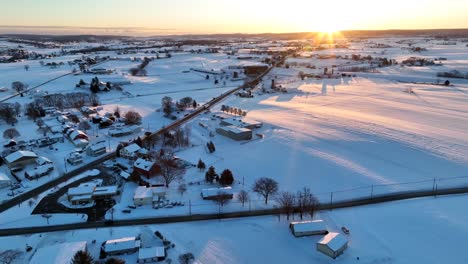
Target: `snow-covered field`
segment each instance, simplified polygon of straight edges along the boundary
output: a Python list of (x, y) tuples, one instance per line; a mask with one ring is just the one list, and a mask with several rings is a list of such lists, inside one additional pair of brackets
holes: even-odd
[[(253, 91), (254, 98), (229, 97), (221, 103), (247, 111), (247, 118), (263, 122), (263, 127), (255, 130), (253, 140), (237, 142), (215, 133), (220, 121), (211, 116), (220, 111), (221, 105), (187, 123), (191, 130), (191, 148), (176, 149), (176, 156), (195, 164), (201, 159), (219, 173), (230, 168), (235, 178), (234, 193), (243, 189), (250, 192), (252, 209), (265, 207), (260, 197), (251, 191), (251, 186), (260, 177), (270, 177), (278, 182), (280, 190), (294, 192), (308, 186), (320, 201), (342, 200), (396, 192), (468, 185), (468, 80), (450, 78), (451, 86), (436, 85), (446, 80), (436, 76), (437, 72), (456, 70), (468, 72), (467, 44), (460, 42), (456, 45), (441, 45), (438, 40), (388, 38), (362, 42), (352, 42), (349, 49), (331, 49), (302, 52), (300, 57), (287, 59), (287, 63), (304, 65), (274, 68)], [(331, 230), (338, 231), (342, 225), (351, 229), (349, 249), (334, 262), (315, 251), (315, 243), (319, 238), (295, 238), (289, 233), (286, 222), (273, 217), (150, 226), (151, 230), (159, 230), (177, 245), (169, 255), (174, 259), (183, 252), (193, 252), (197, 263), (417, 263), (465, 263), (468, 259), (463, 253), (463, 237), (467, 235), (467, 215), (463, 210), (466, 196), (454, 196), (406, 201), (319, 213)], [(133, 77), (128, 74), (129, 69), (140, 63), (129, 60), (130, 56), (140, 58), (148, 54), (117, 55), (110, 52), (100, 54), (117, 58), (98, 66), (114, 70), (114, 74), (99, 76), (101, 81), (131, 81), (121, 90), (98, 94), (103, 109), (99, 113), (113, 112), (117, 105), (122, 111), (135, 110), (142, 115), (141, 134), (158, 129), (171, 123), (160, 111), (162, 97), (171, 96), (175, 101), (188, 95), (201, 104), (243, 83), (228, 80), (216, 84), (190, 69), (199, 67), (218, 70), (233, 65), (260, 64), (259, 59), (249, 61), (239, 60), (224, 53), (210, 54), (193, 54), (185, 50), (168, 59), (153, 60), (147, 67), (147, 77)], [(167, 192), (166, 198), (171, 201), (183, 201), (184, 206), (154, 210), (150, 205), (136, 208), (129, 214), (121, 211), (132, 205), (136, 183), (126, 183), (110, 217), (117, 219), (216, 212), (220, 209), (215, 203), (200, 200), (200, 189), (217, 186), (204, 183), (204, 173), (194, 168), (186, 171), (184, 179), (173, 182)], [(409, 67), (397, 65), (379, 68), (372, 72), (349, 73), (346, 77), (300, 80), (299, 72), (319, 74), (326, 68), (354, 63), (343, 57), (353, 55), (394, 58), (399, 62), (413, 56), (429, 59), (446, 58), (440, 66)], [(89, 248), (96, 257), (101, 241), (139, 233), (140, 227), (73, 231), (44, 235), (9, 237), (15, 244), (2, 243), (6, 238), (0, 238), (0, 249), (48, 244), (59, 241), (99, 240)], [(40, 66), (38, 60), (0, 65), (0, 70), (7, 77), (0, 80), (0, 87), (9, 87), (12, 82), (20, 79), (32, 86), (71, 71), (72, 67), (65, 65), (55, 69)], [(0, 214), (2, 226), (10, 227), (45, 224), (42, 216), (28, 217), (32, 209), (24, 203)], [(40, 87), (41, 92), (64, 93), (90, 90), (74, 86), (81, 78), (88, 82), (94, 75), (69, 75)], [(64, 172), (64, 157), (76, 147), (66, 140), (52, 153), (47, 149), (37, 150), (39, 155), (50, 155), (55, 164), (57, 174)], [(90, 141), (106, 140), (109, 149), (115, 149), (118, 143), (136, 138), (137, 133), (121, 138), (111, 138), (94, 126), (89, 133)], [(21, 116), (16, 127), (21, 133), (20, 140), (34, 139), (40, 136), (33, 121)], [(57, 215), (49, 219), (51, 224), (87, 221), (80, 215)], [(230, 201), (221, 211), (248, 210), (236, 201)], [(407, 43), (429, 49), (420, 53), (410, 52)], [(282, 93), (269, 90), (272, 80), (288, 92)], [(31, 95), (8, 100), (22, 104), (32, 101)], [(209, 154), (205, 146), (211, 140), (216, 146), (216, 152)], [(81, 57), (73, 55), (51, 59), (64, 62)], [(182, 195), (176, 188), (183, 182), (189, 189)], [(48, 177), (27, 186), (31, 188), (54, 177)], [(372, 48), (377, 42), (392, 46), (387, 48)], [(0, 133), (10, 127), (0, 120)], [(123, 257), (130, 263), (135, 262), (136, 255)], [(0, 197), (6, 197), (8, 189), (0, 189)], [(0, 94), (0, 98), (13, 94), (11, 90)], [(318, 59), (330, 55), (341, 57), (333, 59)], [(305, 68), (304, 64), (314, 65), (316, 69)], [(30, 256), (28, 252), (23, 259), (26, 263)], [(244, 47), (256, 49), (253, 43)], [(23, 68), (26, 64), (30, 66), (29, 72)], [(267, 207), (276, 206), (273, 200)], [(269, 42), (257, 47), (268, 47)]]
[[(288, 223), (283, 216), (280, 222), (276, 216), (238, 219), (143, 226), (81, 230), (64, 232), (55, 232), (44, 235), (13, 236), (0, 238), (0, 250), (17, 248), (23, 250), (26, 244), (36, 248), (63, 242), (87, 241), (90, 253), (97, 259), (99, 252), (99, 245), (105, 240), (137, 235), (149, 229), (153, 231), (157, 230), (176, 245), (174, 249), (169, 250), (168, 257), (176, 261), (179, 254), (190, 252), (194, 254), (196, 263), (361, 263), (465, 263), (468, 259), (464, 246), (465, 237), (468, 235), (467, 216), (463, 209), (467, 201), (467, 195), (458, 196), (418, 199), (361, 207), (322, 212), (315, 217), (326, 221), (327, 229), (331, 231), (340, 231), (341, 226), (345, 226), (350, 230), (349, 247), (341, 256), (334, 260), (316, 251), (315, 244), (321, 236), (295, 238), (289, 230)], [(136, 263), (136, 254), (118, 256), (130, 263)], [(26, 253), (15, 263), (27, 263), (32, 253)], [(94, 244), (90, 242), (94, 239), (98, 241)]]

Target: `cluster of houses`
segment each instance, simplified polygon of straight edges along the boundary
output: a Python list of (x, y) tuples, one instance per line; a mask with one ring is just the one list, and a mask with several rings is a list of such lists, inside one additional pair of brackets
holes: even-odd
[(316, 249), (320, 252), (334, 259), (344, 252), (348, 245), (348, 240), (345, 236), (340, 233), (334, 232), (329, 232), (323, 220), (308, 220), (310, 221), (291, 222), (289, 226), (292, 233), (295, 237), (309, 236), (320, 235), (324, 235), (316, 244)]
[[(143, 245), (146, 244), (138, 237), (124, 237), (121, 238), (104, 241), (101, 247), (101, 257), (111, 257), (126, 254), (133, 254), (138, 252), (137, 263), (152, 263), (165, 260), (167, 256), (167, 250), (162, 241), (156, 241), (160, 243), (148, 243), (148, 246)], [(29, 263), (34, 264), (42, 264), (46, 263), (51, 264), (73, 263), (73, 258), (78, 251), (87, 252), (88, 250), (88, 245), (87, 241), (79, 241), (77, 242), (68, 242), (40, 247), (37, 250), (30, 259)]]

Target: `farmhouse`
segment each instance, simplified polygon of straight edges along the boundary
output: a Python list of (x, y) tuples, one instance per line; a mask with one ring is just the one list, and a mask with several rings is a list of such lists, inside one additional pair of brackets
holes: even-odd
[(316, 220), (312, 221), (308, 221), (292, 222), (290, 224), (290, 228), (293, 235), (297, 237), (315, 235), (324, 235), (328, 233), (325, 223), (321, 220)]
[(164, 247), (165, 246), (155, 246), (157, 247), (141, 248), (139, 250), (137, 263), (151, 263), (164, 260), (166, 257), (166, 251)]
[(136, 237), (126, 237), (112, 240), (108, 240), (103, 244), (102, 249), (106, 254), (107, 255), (116, 255), (130, 253), (135, 253), (138, 249), (140, 246), (140, 240), (137, 240)]
[(217, 133), (237, 141), (244, 140), (248, 140), (252, 139), (252, 130), (234, 126), (230, 125), (228, 126), (224, 126), (216, 129)]
[(207, 200), (215, 200), (221, 197), (223, 197), (227, 199), (232, 199), (233, 197), (232, 187), (224, 187), (222, 188), (215, 188), (203, 189), (201, 193), (201, 195), (202, 199)]
[(16, 167), (23, 167), (30, 164), (34, 164), (36, 160), (38, 157), (34, 152), (28, 151), (17, 151), (9, 155), (4, 158), (6, 164), (9, 168)]
[(341, 254), (342, 254), (347, 247), (348, 246), (348, 242), (346, 238), (342, 234), (333, 232), (331, 232), (326, 235), (319, 241), (318, 241), (316, 245), (318, 251), (323, 253), (324, 254), (329, 256), (334, 259)]
[(71, 263), (74, 256), (78, 251), (87, 251), (87, 241), (81, 241), (79, 242), (63, 243), (44, 247), (38, 248), (29, 262), (31, 264), (42, 264), (46, 263), (51, 264), (66, 264)]
[(134, 162), (133, 167), (134, 165), (134, 171), (135, 171), (141, 175), (145, 176), (146, 178), (150, 178), (160, 173), (161, 170), (159, 165), (156, 162), (150, 161), (145, 160), (141, 158), (139, 158)]

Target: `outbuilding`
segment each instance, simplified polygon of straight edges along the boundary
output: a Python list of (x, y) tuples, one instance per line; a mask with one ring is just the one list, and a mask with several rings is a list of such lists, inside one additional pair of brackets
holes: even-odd
[(34, 254), (29, 262), (31, 264), (66, 264), (71, 263), (74, 256), (78, 251), (87, 251), (87, 241), (81, 241), (79, 242), (74, 242), (57, 244), (38, 248)]
[(244, 140), (248, 140), (252, 139), (252, 130), (240, 127), (229, 125), (230, 126), (225, 126), (217, 128), (216, 131), (219, 134), (237, 141)]
[(324, 235), (328, 233), (325, 223), (323, 220), (316, 220), (312, 221), (308, 221), (292, 222), (290, 224), (291, 233), (292, 232), (294, 236), (299, 237), (303, 236), (320, 235)]
[(148, 205), (152, 204), (153, 200), (153, 193), (152, 188), (144, 186), (139, 186), (135, 191), (133, 201), (134, 201), (134, 205), (139, 206), (144, 205)]
[(318, 251), (334, 259), (338, 256), (344, 252), (348, 245), (348, 241), (346, 237), (339, 233), (331, 232), (326, 235), (319, 241), (318, 241), (316, 245)]

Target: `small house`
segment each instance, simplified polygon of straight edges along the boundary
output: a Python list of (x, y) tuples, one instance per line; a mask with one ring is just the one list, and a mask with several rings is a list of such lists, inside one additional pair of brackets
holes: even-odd
[(289, 226), (294, 236), (299, 237), (303, 236), (320, 235), (324, 235), (328, 233), (325, 223), (323, 220), (316, 220), (312, 221), (309, 221), (291, 222)]
[(344, 252), (348, 245), (348, 241), (346, 237), (339, 233), (331, 232), (326, 235), (319, 241), (318, 241), (316, 245), (318, 251), (334, 259), (338, 256)]
[(37, 167), (33, 169), (25, 171), (24, 175), (25, 175), (26, 178), (30, 180), (39, 178), (47, 175), (52, 171), (54, 170), (54, 167), (52, 163), (48, 163)]
[(105, 142), (101, 141), (102, 142), (98, 142), (88, 147), (87, 150), (86, 149), (88, 155), (93, 156), (98, 156), (102, 155), (106, 153), (106, 146)]
[(135, 191), (133, 201), (134, 201), (134, 205), (139, 206), (144, 205), (148, 205), (152, 204), (153, 198), (153, 193), (152, 188), (144, 186), (139, 186)]
[(121, 149), (119, 153), (122, 158), (130, 159), (134, 159), (136, 158), (138, 153), (141, 148), (140, 146), (139, 146), (135, 143), (133, 143)]
[(71, 152), (66, 160), (66, 161), (72, 165), (77, 165), (82, 163), (83, 162), (82, 155), (78, 152)]

